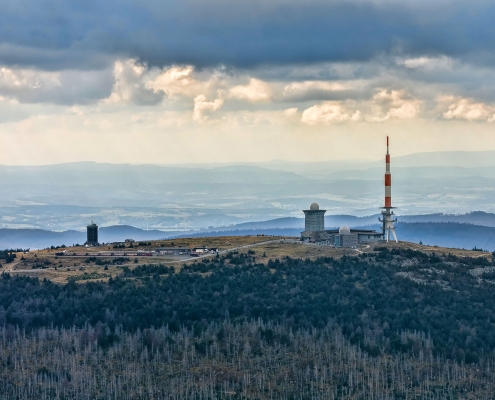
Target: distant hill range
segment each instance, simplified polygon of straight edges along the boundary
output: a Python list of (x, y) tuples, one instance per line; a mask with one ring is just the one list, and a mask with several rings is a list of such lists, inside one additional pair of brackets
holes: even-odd
[[(399, 216), (397, 231), (400, 240), (439, 246), (471, 249), (475, 247), (495, 251), (495, 214), (482, 212), (473, 212), (468, 214), (458, 215), (435, 214), (411, 216)], [(128, 238), (136, 240), (153, 240), (177, 237), (256, 235), (260, 234), (271, 235), (299, 236), (304, 227), (304, 218), (279, 218), (266, 221), (244, 223), (199, 231), (177, 231), (173, 232), (156, 230), (145, 230), (125, 225), (119, 225), (99, 228), (99, 235), (100, 242), (106, 243), (123, 241)], [(87, 233), (73, 230), (58, 232), (36, 229), (0, 229), (0, 249), (11, 248), (28, 248), (35, 249), (63, 245), (84, 244)], [(358, 217), (350, 215), (335, 215), (326, 217), (326, 225), (328, 229), (337, 228), (343, 225), (356, 228), (382, 229), (378, 220), (379, 214), (365, 217)]]
[[(444, 222), (421, 222), (407, 223), (397, 223), (396, 229), (399, 240), (433, 246), (467, 249), (471, 250), (475, 248), (490, 251), (495, 251), (495, 227), (482, 226), (462, 223)], [(203, 236), (223, 236), (254, 235), (261, 234), (279, 236), (299, 236), (301, 230), (293, 228), (267, 228), (265, 229), (240, 229), (220, 231), (203, 232), (199, 232), (184, 236), (200, 237)], [(379, 231), (381, 229), (379, 225), (373, 226), (368, 225), (364, 226), (353, 226), (356, 228), (375, 229)], [(329, 225), (328, 229), (337, 228)]]
[[(453, 166), (469, 168), (490, 167), (495, 167), (495, 151), (489, 150), (487, 151), (458, 151), (424, 152), (416, 153), (403, 156), (393, 156), (393, 166), (405, 168), (410, 167), (438, 167)], [(280, 160), (274, 160), (266, 162), (238, 163), (183, 164), (181, 167), (199, 168), (207, 168), (230, 167), (242, 165), (245, 166), (253, 166), (276, 170), (288, 171), (302, 174), (315, 171), (333, 171), (355, 169), (366, 169), (376, 167), (383, 167), (383, 159), (375, 160), (346, 159), (348, 160), (323, 161), (319, 162), (300, 162)]]
[[(425, 222), (434, 223), (436, 222), (470, 224), (491, 227), (495, 227), (495, 214), (479, 211), (466, 214), (452, 215), (439, 213), (422, 215), (412, 215), (398, 216), (399, 221), (408, 223)], [(220, 227), (208, 231), (223, 231), (231, 229), (245, 230), (254, 229), (304, 229), (304, 218), (286, 217), (288, 218), (279, 218), (266, 221), (241, 223), (228, 227)], [(378, 213), (374, 215), (362, 217), (348, 215), (330, 215), (325, 217), (325, 225), (329, 227), (335, 227), (345, 225), (351, 227), (373, 225), (377, 225), (380, 214)]]
[[(329, 226), (344, 224), (375, 224), (383, 198), (384, 158), (380, 156), (375, 160), (338, 160), (322, 162), (302, 162), (276, 161), (257, 163), (176, 165), (138, 165), (83, 162), (41, 166), (0, 166), (0, 227), (11, 229), (47, 229), (55, 231), (80, 230), (92, 220), (103, 226), (123, 225), (167, 231), (183, 230), (187, 229), (196, 231), (238, 224), (287, 217), (302, 217), (302, 211), (315, 201), (330, 214), (348, 214), (364, 216), (360, 221), (351, 216), (335, 215), (327, 219)], [(393, 190), (394, 204), (402, 216), (415, 215), (420, 217), (403, 217), (403, 222), (464, 222), (486, 225), (487, 215), (478, 215), (479, 222), (473, 220), (474, 214), (463, 216), (432, 214), (440, 211), (449, 214), (483, 210), (495, 213), (495, 151), (480, 152), (443, 152), (421, 153), (398, 157), (392, 155)], [(302, 224), (294, 218), (293, 224), (295, 229)], [(274, 224), (286, 224), (281, 219)], [(242, 229), (253, 228), (250, 223)], [(493, 220), (488, 226), (494, 226)]]
[[(84, 244), (86, 240), (86, 232), (82, 232), (71, 230), (60, 232), (56, 232), (38, 229), (0, 229), (0, 249), (21, 248), (39, 249), (54, 246), (58, 246), (63, 245), (70, 246), (74, 244)], [(99, 241), (103, 243), (121, 242), (128, 238), (136, 240), (154, 240), (178, 235), (184, 232), (166, 232), (155, 230), (144, 230), (130, 226), (120, 226), (115, 226), (99, 228)]]

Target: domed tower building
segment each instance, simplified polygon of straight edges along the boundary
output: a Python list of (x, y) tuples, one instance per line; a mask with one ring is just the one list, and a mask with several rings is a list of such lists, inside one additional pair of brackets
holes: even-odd
[(305, 217), (305, 231), (301, 233), (302, 240), (311, 241), (318, 241), (318, 236), (325, 234), (324, 219), (324, 215), (326, 212), (326, 210), (320, 210), (319, 205), (315, 202), (310, 205), (309, 210), (303, 210)]

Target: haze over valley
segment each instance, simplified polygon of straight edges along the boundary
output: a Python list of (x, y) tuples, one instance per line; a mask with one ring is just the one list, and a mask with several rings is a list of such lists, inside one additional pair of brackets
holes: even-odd
[[(6, 166), (0, 167), (0, 189), (4, 194), (1, 200), (0, 216), (2, 228), (32, 228), (56, 231), (81, 230), (93, 219), (101, 226), (128, 225), (140, 228), (174, 232), (227, 227), (231, 225), (289, 217), (303, 218), (301, 210), (307, 208), (312, 201), (317, 201), (327, 212), (327, 219), (332, 227), (331, 215), (375, 216), (382, 205), (383, 160), (373, 162), (353, 161), (342, 163), (310, 163), (276, 162), (242, 165), (183, 165), (174, 166), (79, 163), (24, 167)], [(393, 181), (394, 205), (398, 207), (397, 215), (408, 216), (440, 213), (445, 214), (463, 214), (475, 211), (495, 212), (495, 158), (493, 152), (436, 152), (393, 158)], [(485, 225), (483, 221), (467, 220), (463, 222)]]

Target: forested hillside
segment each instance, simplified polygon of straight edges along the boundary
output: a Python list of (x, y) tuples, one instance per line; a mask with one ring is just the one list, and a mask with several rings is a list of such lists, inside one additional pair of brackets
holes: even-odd
[[(5, 396), (16, 386), (17, 398), (38, 398), (45, 393), (51, 398), (77, 398), (77, 393), (93, 393), (92, 398), (110, 398), (123, 390), (131, 398), (168, 398), (175, 393), (176, 398), (293, 398), (300, 393), (305, 398), (340, 398), (344, 396), (365, 398), (404, 398), (429, 393), (431, 398), (462, 398), (461, 393), (492, 393), (494, 388), (488, 376), (494, 359), (495, 339), (495, 264), (486, 258), (461, 258), (446, 254), (429, 255), (411, 250), (379, 248), (375, 251), (341, 259), (323, 258), (314, 261), (288, 258), (260, 263), (252, 249), (249, 254), (234, 253), (185, 266), (178, 273), (166, 266), (153, 265), (122, 269), (121, 277), (107, 282), (59, 285), (31, 278), (2, 274), (0, 281), (0, 327), (4, 324), (0, 388)], [(33, 365), (31, 359), (44, 360), (42, 354), (59, 354), (56, 361)], [(73, 363), (80, 357), (85, 360), (79, 367)], [(159, 379), (164, 373), (169, 379)]]

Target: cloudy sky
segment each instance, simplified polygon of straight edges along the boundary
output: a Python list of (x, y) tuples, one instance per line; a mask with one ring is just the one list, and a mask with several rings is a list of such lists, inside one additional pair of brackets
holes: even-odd
[(285, 160), (316, 161), (356, 158), (382, 159), (384, 136), (391, 135), (394, 156), (423, 151), (458, 150), (495, 150), (495, 3), (483, 0), (459, 1), (393, 0), (250, 0), (104, 0), (3, 0), (0, 20), (0, 164), (44, 164), (87, 160), (122, 163), (175, 163)]

